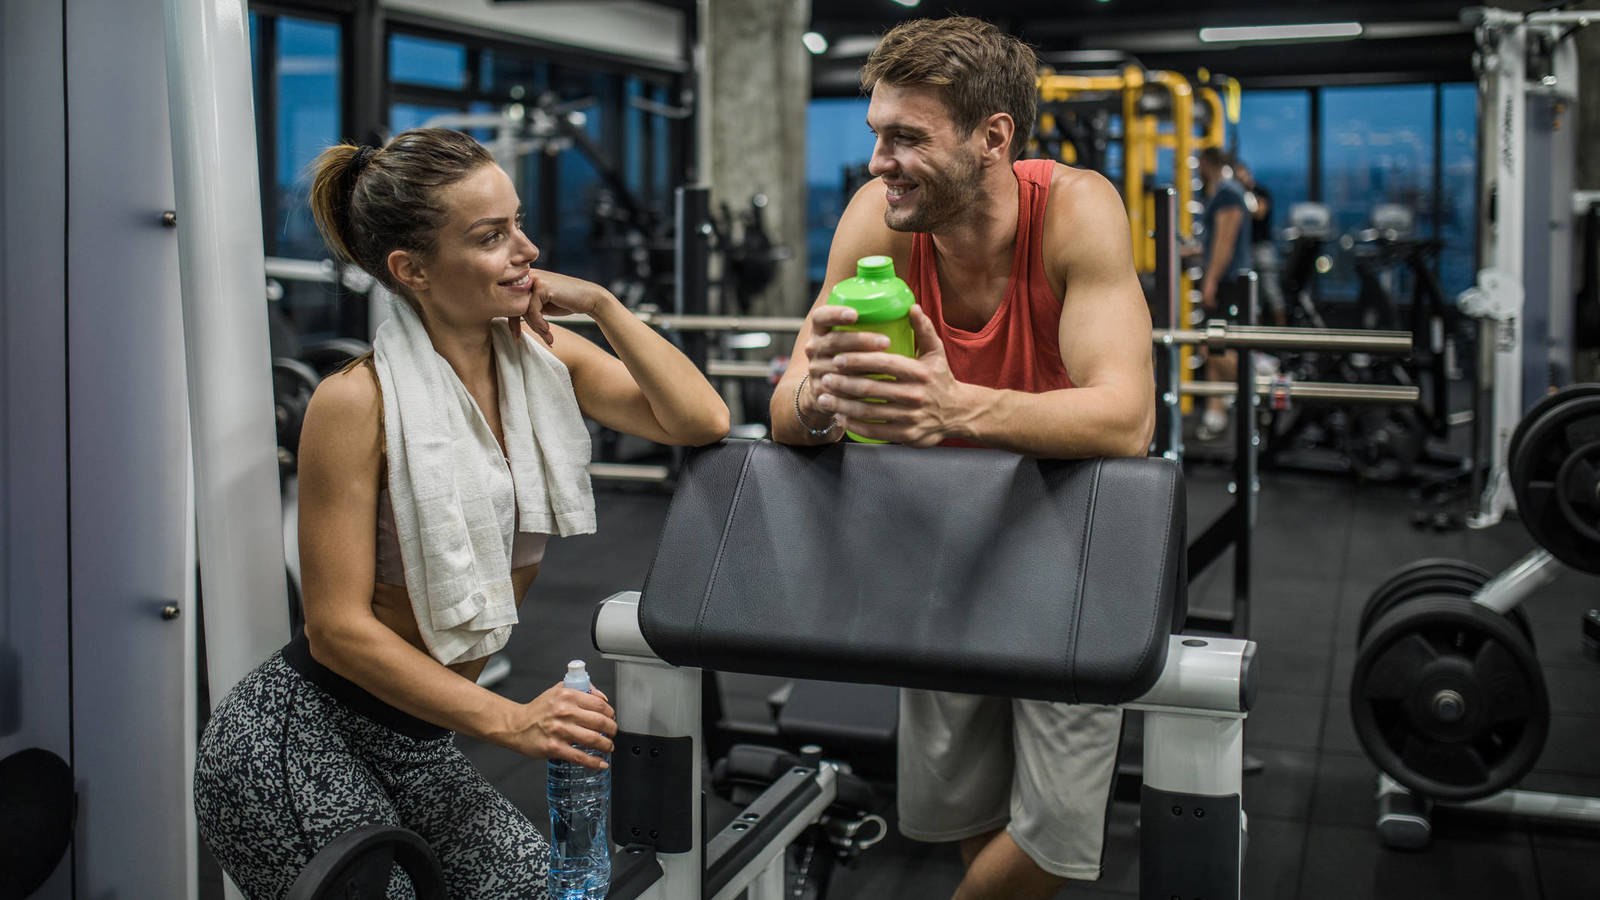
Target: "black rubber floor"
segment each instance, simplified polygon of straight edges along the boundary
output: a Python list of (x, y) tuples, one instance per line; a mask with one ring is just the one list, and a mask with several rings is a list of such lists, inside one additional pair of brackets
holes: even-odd
[[(1533, 547), (1515, 520), (1487, 530), (1438, 533), (1413, 530), (1409, 517), (1418, 504), (1405, 487), (1359, 486), (1348, 478), (1268, 471), (1263, 474), (1255, 557), (1251, 637), (1258, 642), (1262, 679), (1258, 703), (1246, 726), (1246, 750), (1265, 761), (1264, 773), (1246, 777), (1244, 802), (1251, 826), (1245, 896), (1259, 900), (1449, 897), (1453, 899), (1600, 898), (1600, 831), (1449, 811), (1436, 814), (1434, 845), (1418, 853), (1381, 848), (1373, 829), (1376, 769), (1364, 758), (1350, 722), (1347, 689), (1354, 663), (1356, 618), (1369, 592), (1395, 567), (1420, 557), (1459, 556), (1497, 572)], [(587, 657), (601, 687), (612, 686), (613, 671), (588, 644), (593, 605), (613, 592), (640, 587), (669, 498), (649, 490), (599, 490), (599, 535), (553, 542), (508, 649), (514, 672), (496, 688), (509, 697), (526, 700), (558, 680), (568, 658)], [(1555, 713), (1550, 740), (1536, 768), (1520, 785), (1526, 789), (1600, 795), (1600, 664), (1582, 655), (1579, 629), (1581, 612), (1600, 603), (1600, 579), (1568, 572), (1527, 604)], [(858, 867), (836, 875), (832, 898), (947, 898), (962, 872), (954, 846), (913, 844), (895, 835), (864, 855)], [(1061, 898), (1137, 896), (1137, 807), (1115, 804), (1102, 881), (1062, 890)], [(545, 822), (544, 764), (463, 739), (463, 746), (488, 777), (537, 822)], [(1193, 463), (1188, 473), (1191, 538), (1227, 503), (1225, 469)], [(734, 716), (763, 716), (771, 679), (734, 679), (727, 687), (726, 706)], [(1225, 557), (1196, 579), (1189, 598), (1192, 606), (1222, 606), (1230, 595), (1231, 560)]]

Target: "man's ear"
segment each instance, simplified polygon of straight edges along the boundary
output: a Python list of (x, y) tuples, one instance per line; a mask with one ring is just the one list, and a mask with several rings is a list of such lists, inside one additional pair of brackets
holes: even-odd
[(983, 141), (982, 152), (986, 158), (992, 156), (999, 163), (1007, 164), (1011, 163), (1011, 152), (1012, 138), (1015, 133), (1015, 121), (1008, 113), (993, 113), (978, 128)]
[(385, 260), (391, 274), (398, 283), (411, 291), (413, 295), (427, 290), (428, 284), (427, 274), (413, 253), (398, 249), (391, 252)]

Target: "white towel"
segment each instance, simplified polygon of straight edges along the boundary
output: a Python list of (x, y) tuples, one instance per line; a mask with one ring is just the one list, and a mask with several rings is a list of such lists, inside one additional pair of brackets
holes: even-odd
[(506, 442), (505, 457), (480, 409), (447, 361), (437, 353), (417, 313), (397, 296), (390, 301), (390, 319), (381, 325), (373, 342), (375, 368), (382, 387), (389, 490), (411, 604), (425, 645), (435, 658), (447, 665), (485, 657), (503, 647), (518, 616), (509, 573), (514, 531), (568, 535), (592, 533), (597, 525), (588, 468), (592, 446), (566, 368), (549, 350), (524, 332), (514, 335), (503, 321), (492, 328), (499, 392), (499, 409)]

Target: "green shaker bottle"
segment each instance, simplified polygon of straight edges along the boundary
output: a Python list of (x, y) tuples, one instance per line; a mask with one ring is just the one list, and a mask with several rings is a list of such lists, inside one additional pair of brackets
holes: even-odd
[[(914, 335), (908, 313), (916, 301), (907, 284), (895, 275), (892, 258), (882, 255), (863, 257), (858, 260), (856, 277), (840, 281), (833, 289), (828, 300), (830, 304), (850, 306), (858, 312), (856, 324), (836, 327), (838, 331), (871, 331), (886, 335), (890, 341), (888, 352), (915, 357)], [(886, 442), (846, 432), (849, 437), (858, 441), (876, 443)], [(870, 377), (892, 380), (892, 376), (878, 375)], [(867, 402), (885, 402), (871, 399)]]

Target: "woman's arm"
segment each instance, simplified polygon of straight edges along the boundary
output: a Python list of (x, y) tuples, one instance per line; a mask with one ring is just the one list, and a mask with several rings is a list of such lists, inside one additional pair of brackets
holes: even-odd
[(382, 400), (375, 378), (364, 366), (326, 378), (308, 405), (299, 452), (299, 535), (306, 634), (314, 659), (393, 706), (431, 723), (539, 758), (558, 757), (592, 766), (597, 760), (570, 746), (574, 743), (609, 752), (616, 729), (613, 711), (602, 694), (587, 695), (557, 686), (527, 704), (510, 701), (455, 673), (399, 636), (375, 617), (372, 607), (375, 578), (376, 517), (383, 436), (379, 427)]
[[(686, 356), (631, 312), (612, 293), (590, 282), (536, 269), (528, 323), (536, 335), (545, 339), (557, 357), (568, 367), (582, 413), (609, 428), (666, 444), (691, 446), (709, 444), (727, 436), (730, 415), (719, 394)], [(545, 323), (542, 315), (574, 313), (584, 313), (596, 322), (616, 356), (574, 333)]]

